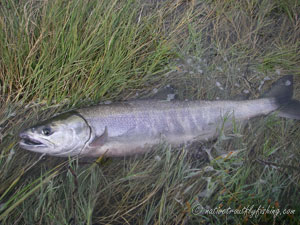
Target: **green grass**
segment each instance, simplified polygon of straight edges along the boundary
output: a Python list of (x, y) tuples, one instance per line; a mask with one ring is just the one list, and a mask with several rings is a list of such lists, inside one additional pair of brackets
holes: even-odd
[(105, 1), (90, 2), (78, 1), (53, 1), (45, 3), (36, 1), (32, 1), (21, 7), (13, 2), (3, 3), (2, 13), (8, 17), (2, 22), (1, 37), (1, 54), (3, 94), (7, 95), (7, 99), (16, 101), (25, 100), (45, 101), (49, 104), (68, 98), (73, 102), (90, 98), (94, 100), (105, 98), (116, 98), (123, 90), (139, 88), (146, 82), (152, 83), (156, 74), (164, 71), (163, 67), (174, 53), (171, 49), (172, 43), (171, 37), (162, 36), (158, 14), (144, 16), (139, 18), (142, 8), (136, 6), (135, 0), (124, 3)]
[[(191, 146), (174, 149), (164, 143), (148, 154), (126, 159), (99, 159), (97, 163), (83, 163), (75, 159), (65, 159), (50, 157), (40, 158), (39, 154), (24, 151), (17, 146), (17, 136), (20, 130), (64, 110), (85, 106), (107, 100), (120, 101), (141, 96), (150, 96), (152, 90), (170, 84), (175, 88), (180, 99), (233, 99), (247, 89), (251, 98), (257, 98), (272, 82), (266, 80), (260, 91), (261, 81), (267, 76), (273, 81), (285, 74), (295, 74), (295, 98), (300, 99), (300, 35), (299, 4), (297, 0), (281, 1), (264, 0), (260, 1), (162, 1), (86, 1), (82, 0), (74, 1), (20, 1), (11, 0), (0, 3), (0, 224), (255, 224), (296, 224), (300, 220), (299, 189), (300, 130), (299, 121), (287, 120), (271, 116), (252, 120), (244, 127), (235, 126), (233, 130), (221, 134), (215, 142), (195, 143)], [(257, 209), (261, 207), (282, 211), (286, 209), (296, 210), (293, 214), (274, 217), (270, 214), (255, 216), (231, 213), (226, 215), (200, 214), (196, 209), (243, 209), (243, 207)], [(224, 90), (217, 87), (216, 82), (220, 83)]]

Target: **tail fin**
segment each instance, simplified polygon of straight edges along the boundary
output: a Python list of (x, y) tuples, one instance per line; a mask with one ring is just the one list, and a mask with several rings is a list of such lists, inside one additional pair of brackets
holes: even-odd
[(287, 118), (300, 120), (300, 101), (292, 99), (293, 95), (293, 75), (287, 75), (277, 80), (272, 86), (270, 90), (265, 93), (262, 97), (272, 97), (276, 99), (276, 103), (277, 103), (279, 107), (278, 112), (278, 116)]

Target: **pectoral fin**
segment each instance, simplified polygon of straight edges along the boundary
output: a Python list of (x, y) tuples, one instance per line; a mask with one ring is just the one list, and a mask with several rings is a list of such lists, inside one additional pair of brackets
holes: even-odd
[(88, 145), (93, 148), (97, 148), (102, 146), (107, 142), (108, 136), (107, 126), (105, 126), (105, 129), (102, 135), (100, 136), (96, 136), (93, 141)]

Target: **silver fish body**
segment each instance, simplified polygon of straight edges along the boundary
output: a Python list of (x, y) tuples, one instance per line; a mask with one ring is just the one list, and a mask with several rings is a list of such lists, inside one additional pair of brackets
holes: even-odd
[[(287, 101), (291, 98), (290, 92), (292, 81), (292, 76), (286, 76), (278, 81), (274, 88), (262, 98), (256, 100), (238, 101), (154, 101), (144, 100), (119, 103), (115, 103), (108, 105), (101, 105), (80, 109), (63, 114), (25, 131), (20, 134), (21, 139), (20, 146), (25, 149), (57, 156), (73, 156), (77, 155), (89, 157), (97, 157), (103, 155), (114, 157), (119, 157), (146, 152), (161, 141), (165, 141), (173, 145), (179, 144), (194, 140), (207, 140), (217, 136), (222, 126), (228, 127), (232, 126), (233, 122), (242, 122), (254, 117), (262, 115), (267, 115), (272, 112), (279, 109)], [(299, 119), (300, 115), (299, 108), (300, 103), (294, 99), (295, 102), (284, 111), (286, 117)], [(284, 88), (284, 94), (280, 93), (278, 98), (277, 91), (282, 92)], [(279, 83), (282, 88), (278, 88)], [(277, 88), (278, 91), (273, 90)]]
[(90, 156), (98, 156), (104, 154), (108, 156), (121, 156), (130, 155), (146, 151), (154, 145), (161, 141), (165, 141), (174, 145), (180, 144), (194, 139), (201, 140), (208, 140), (218, 135), (218, 131), (226, 119), (225, 126), (230, 126), (233, 119), (236, 121), (243, 121), (261, 115), (266, 115), (278, 108), (273, 99), (257, 99), (259, 100), (241, 101), (216, 101), (212, 102), (206, 101), (185, 101), (181, 102), (151, 101), (137, 101), (120, 104), (104, 105), (81, 109), (77, 111), (87, 122), (91, 128), (91, 141), (107, 132), (107, 139), (100, 143), (98, 148), (90, 148), (88, 143), (81, 153)]

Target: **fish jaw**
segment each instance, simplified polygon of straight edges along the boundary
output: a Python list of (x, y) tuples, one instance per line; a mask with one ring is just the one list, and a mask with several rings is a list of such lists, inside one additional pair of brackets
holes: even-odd
[(21, 148), (32, 151), (41, 153), (45, 153), (45, 152), (49, 145), (53, 145), (54, 144), (50, 143), (51, 142), (45, 143), (46, 141), (39, 139), (39, 140), (32, 135), (32, 133), (23, 132), (19, 134), (20, 139), (19, 144)]

